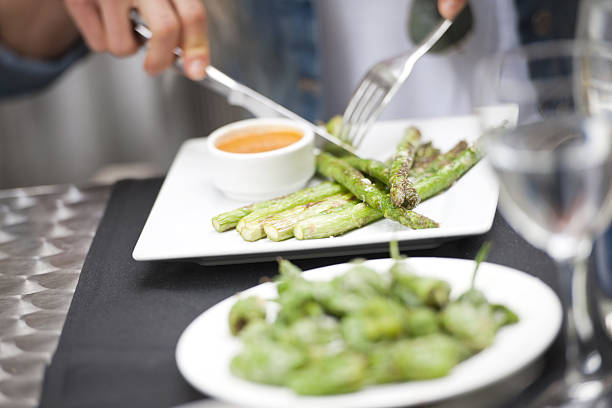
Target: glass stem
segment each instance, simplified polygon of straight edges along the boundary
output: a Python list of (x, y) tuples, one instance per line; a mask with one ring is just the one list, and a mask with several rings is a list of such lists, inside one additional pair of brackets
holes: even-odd
[(566, 316), (566, 363), (565, 380), (569, 386), (586, 380), (597, 372), (601, 364), (601, 357), (593, 343), (594, 332), (592, 320), (589, 314), (588, 307), (587, 282), (587, 257), (579, 256), (567, 261), (558, 262), (560, 273), (562, 295)]

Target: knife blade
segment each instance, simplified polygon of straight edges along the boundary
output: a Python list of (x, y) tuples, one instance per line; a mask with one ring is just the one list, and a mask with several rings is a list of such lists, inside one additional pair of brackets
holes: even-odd
[[(283, 117), (307, 125), (315, 135), (315, 144), (319, 149), (324, 150), (331, 144), (343, 151), (354, 155), (355, 151), (353, 147), (327, 132), (323, 127), (316, 125), (267, 97), (233, 79), (210, 64), (206, 69), (206, 78), (195, 82), (224, 96), (230, 105), (239, 106), (244, 108), (256, 117)], [(137, 11), (133, 10), (130, 15), (133, 25), (133, 30), (146, 42), (151, 38), (152, 34), (144, 21)], [(173, 51), (177, 57), (174, 64), (177, 69), (184, 75), (182, 60), (182, 50), (178, 48)]]
[(243, 107), (257, 117), (265, 117), (276, 116), (285, 118), (302, 123), (310, 127), (316, 136), (317, 147), (324, 148), (330, 143), (351, 154), (355, 154), (354, 148), (341, 140), (330, 134), (322, 127), (316, 125), (281, 105), (248, 87), (234, 80), (213, 66), (208, 66), (206, 70), (207, 76), (202, 80), (197, 82), (225, 96), (229, 104)]

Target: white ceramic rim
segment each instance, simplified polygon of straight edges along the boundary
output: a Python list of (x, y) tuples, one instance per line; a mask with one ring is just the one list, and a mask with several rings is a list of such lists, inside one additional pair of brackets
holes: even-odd
[[(277, 118), (254, 118), (231, 123), (215, 130), (208, 136), (207, 145), (209, 152), (217, 156), (233, 160), (241, 160), (264, 159), (279, 156), (296, 151), (313, 142), (314, 138), (314, 132), (306, 125), (289, 119)], [(297, 129), (302, 133), (302, 138), (291, 144), (281, 148), (259, 153), (234, 153), (221, 150), (216, 146), (217, 140), (229, 133), (238, 130), (253, 127), (263, 127), (266, 126), (280, 126)]]

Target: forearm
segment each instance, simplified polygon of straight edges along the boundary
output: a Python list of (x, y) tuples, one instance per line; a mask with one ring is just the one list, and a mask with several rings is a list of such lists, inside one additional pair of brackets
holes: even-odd
[(43, 60), (54, 60), (62, 57), (79, 39), (78, 31), (72, 22), (61, 0), (0, 0), (0, 43), (6, 48), (18, 56), (30, 59)]

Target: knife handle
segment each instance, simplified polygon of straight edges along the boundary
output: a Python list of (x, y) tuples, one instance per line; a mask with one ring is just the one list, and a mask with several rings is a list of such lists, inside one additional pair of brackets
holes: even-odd
[[(137, 38), (141, 44), (145, 44), (152, 38), (152, 33), (145, 21), (140, 14), (135, 8), (130, 11), (130, 19), (132, 23), (133, 30)], [(180, 62), (180, 66), (182, 69), (182, 50), (179, 46), (173, 50), (173, 52), (177, 58), (177, 62), (181, 61)]]

